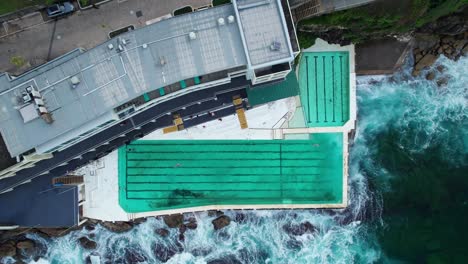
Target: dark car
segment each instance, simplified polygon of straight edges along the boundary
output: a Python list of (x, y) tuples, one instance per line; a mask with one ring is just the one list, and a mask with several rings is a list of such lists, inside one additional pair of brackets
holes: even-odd
[(46, 11), (49, 18), (52, 18), (68, 14), (72, 13), (75, 9), (75, 8), (72, 3), (68, 2), (65, 2), (57, 4), (47, 7)]

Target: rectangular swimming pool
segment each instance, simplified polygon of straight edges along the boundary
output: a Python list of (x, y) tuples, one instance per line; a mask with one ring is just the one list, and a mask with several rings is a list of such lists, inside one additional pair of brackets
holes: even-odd
[(126, 212), (142, 212), (186, 208), (211, 205), (257, 205), (280, 204), (341, 204), (343, 199), (343, 136), (340, 132), (330, 134), (312, 134), (310, 140), (190, 140), (150, 141), (140, 140), (119, 149), (119, 203)]
[(349, 52), (305, 52), (302, 56), (300, 64), (299, 75), (300, 96), (303, 107), (307, 125), (310, 127), (321, 127), (342, 126), (350, 119), (350, 94), (349, 71)]

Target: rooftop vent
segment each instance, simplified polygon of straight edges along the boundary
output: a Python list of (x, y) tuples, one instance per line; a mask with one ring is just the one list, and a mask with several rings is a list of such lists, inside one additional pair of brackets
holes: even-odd
[(27, 92), (23, 92), (25, 93), (22, 93), (22, 98), (23, 104), (24, 104), (28, 103), (32, 101), (32, 97)]
[(225, 22), (224, 18), (220, 18), (217, 20), (218, 26), (222, 26), (225, 25)]
[(76, 76), (72, 76), (74, 77), (71, 77), (70, 81), (72, 85), (72, 88), (76, 88), (77, 86), (80, 82), (79, 78)]
[(190, 32), (189, 35), (189, 39), (191, 40), (195, 40), (197, 37), (195, 32)]
[(109, 43), (111, 44), (107, 44), (109, 45), (107, 46), (109, 50), (112, 50), (114, 47), (112, 43)]
[(146, 49), (148, 46), (145, 42), (142, 46), (142, 48)]
[(230, 15), (230, 17), (229, 15), (227, 19), (229, 24), (231, 24), (235, 22), (235, 20), (234, 16)]
[(270, 49), (273, 51), (279, 51), (281, 48), (281, 43), (277, 41), (273, 41), (271, 45), (270, 44)]

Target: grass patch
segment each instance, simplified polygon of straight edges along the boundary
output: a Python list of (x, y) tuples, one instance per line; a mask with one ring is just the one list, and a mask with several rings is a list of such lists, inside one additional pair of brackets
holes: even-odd
[(231, 1), (229, 0), (213, 0), (212, 3), (213, 6), (217, 6), (229, 3), (231, 3)]
[(81, 7), (85, 7), (89, 5), (90, 4), (89, 0), (79, 0)]
[(303, 32), (298, 30), (297, 35), (300, 48), (305, 48), (303, 49), (313, 46), (315, 43), (315, 41), (317, 37), (310, 33)]
[(468, 0), (396, 0), (392, 1), (378, 1), (368, 5), (356, 8), (340, 11), (325, 15), (310, 18), (299, 22), (299, 27), (310, 25), (321, 25), (342, 27), (347, 29), (345, 37), (355, 43), (361, 42), (372, 35), (384, 35), (407, 32), (422, 26), (439, 18), (450, 14), (460, 10), (463, 6), (468, 4)]
[(14, 65), (19, 68), (20, 68), (26, 64), (26, 60), (21, 56), (14, 56), (10, 58), (10, 63)]
[(193, 11), (192, 7), (188, 6), (185, 6), (185, 7), (178, 9), (174, 11), (174, 16), (176, 16), (184, 14), (193, 12)]

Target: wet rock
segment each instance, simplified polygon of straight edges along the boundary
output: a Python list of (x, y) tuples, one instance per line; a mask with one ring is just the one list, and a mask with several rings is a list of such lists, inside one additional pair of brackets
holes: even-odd
[(438, 36), (437, 35), (427, 34), (417, 34), (415, 37), (416, 44), (415, 42), (416, 49), (417, 48), (421, 50), (421, 51), (426, 52), (431, 49), (435, 47), (439, 42), (440, 40)]
[[(417, 53), (415, 56), (415, 60), (416, 62), (420, 61), (423, 56), (423, 54), (421, 53)], [(443, 51), (440, 47), (441, 53)]]
[(468, 30), (468, 22), (463, 14), (453, 15), (442, 17), (433, 22), (429, 23), (417, 30), (420, 32), (426, 32), (436, 34), (451, 35), (451, 36), (460, 34)]
[(446, 69), (445, 66), (441, 65), (439, 65), (435, 68), (441, 73), (443, 73), (445, 70)]
[(464, 55), (468, 55), (468, 45), (466, 45), (463, 49), (461, 53)]
[(213, 220), (212, 223), (214, 227), (215, 230), (218, 230), (223, 228), (229, 225), (231, 221), (231, 220), (228, 216), (224, 215), (222, 215)]
[(26, 240), (18, 241), (16, 245), (16, 248), (26, 250), (31, 249), (35, 247), (35, 245), (34, 241), (27, 239)]
[(182, 214), (175, 214), (171, 215), (165, 215), (163, 218), (164, 221), (166, 225), (170, 228), (178, 228), (181, 224), (182, 226), (184, 218)]
[(419, 72), (424, 68), (432, 66), (433, 63), (437, 60), (437, 56), (436, 56), (432, 54), (427, 54), (419, 61), (418, 61), (414, 67), (413, 74), (415, 76), (419, 75)]
[(454, 52), (452, 48), (451, 49), (450, 47), (446, 49), (445, 52), (446, 54), (451, 55), (452, 55), (453, 51)]
[(206, 263), (209, 264), (242, 264), (242, 262), (240, 260), (239, 261), (235, 255), (228, 255), (221, 258), (210, 260)]
[(86, 237), (82, 237), (78, 239), (78, 240), (81, 246), (85, 249), (92, 250), (97, 248), (97, 243), (95, 241), (91, 240)]
[(75, 230), (73, 228), (69, 229), (63, 228), (39, 228), (35, 230), (37, 232), (42, 236), (45, 238), (58, 237), (64, 236), (73, 231)]
[(29, 239), (25, 239), (25, 240), (18, 241), (16, 244), (16, 247), (21, 254), (23, 256), (28, 257), (36, 255), (35, 253), (36, 251), (36, 243), (33, 241)]
[(448, 78), (444, 77), (440, 78), (436, 81), (436, 82), (439, 87), (446, 86), (448, 82)]
[(130, 223), (121, 221), (116, 221), (118, 222), (102, 222), (101, 225), (110, 231), (117, 233), (121, 233), (126, 232), (132, 229), (133, 226)]
[(94, 231), (95, 229), (95, 225), (93, 224), (89, 224), (91, 225), (87, 225), (86, 224), (85, 229), (89, 231)]
[(16, 251), (15, 242), (13, 241), (8, 241), (0, 245), (0, 258), (7, 257), (13, 257), (16, 255)]
[(190, 222), (186, 224), (185, 223), (186, 228), (193, 230), (197, 228), (198, 224), (197, 226), (197, 222)]
[(163, 228), (159, 228), (155, 230), (155, 233), (162, 237), (167, 237), (169, 235), (169, 231), (167, 229)]
[(426, 79), (429, 80), (434, 80), (435, 78), (435, 73), (434, 72), (430, 72), (426, 75)]
[(225, 214), (221, 211), (217, 210), (208, 210), (208, 216), (211, 217), (216, 217), (214, 216), (218, 217), (222, 215), (223, 215)]
[(185, 240), (185, 235), (182, 233), (181, 232), (178, 236), (179, 241), (184, 242)]
[(460, 39), (462, 40), (458, 40), (454, 42), (453, 47), (456, 48), (454, 49), (458, 51), (462, 50), (465, 45), (467, 45), (468, 40), (467, 42), (467, 40)]
[(124, 263), (139, 263), (146, 262), (148, 259), (144, 254), (138, 251), (131, 249), (126, 249), (124, 257), (126, 262)]
[(167, 246), (163, 244), (155, 244), (153, 247), (153, 252), (156, 258), (162, 262), (166, 262), (176, 254), (182, 252), (183, 248), (180, 244), (181, 243), (177, 243), (175, 247), (173, 246)]
[(283, 229), (287, 234), (295, 236), (299, 236), (303, 235), (307, 233), (312, 233), (316, 232), (316, 228), (309, 222), (308, 221), (298, 224), (288, 224), (283, 226)]
[(133, 220), (133, 222), (132, 220), (133, 224), (137, 225), (142, 223), (146, 222), (147, 219), (143, 217), (142, 218), (138, 218)]

